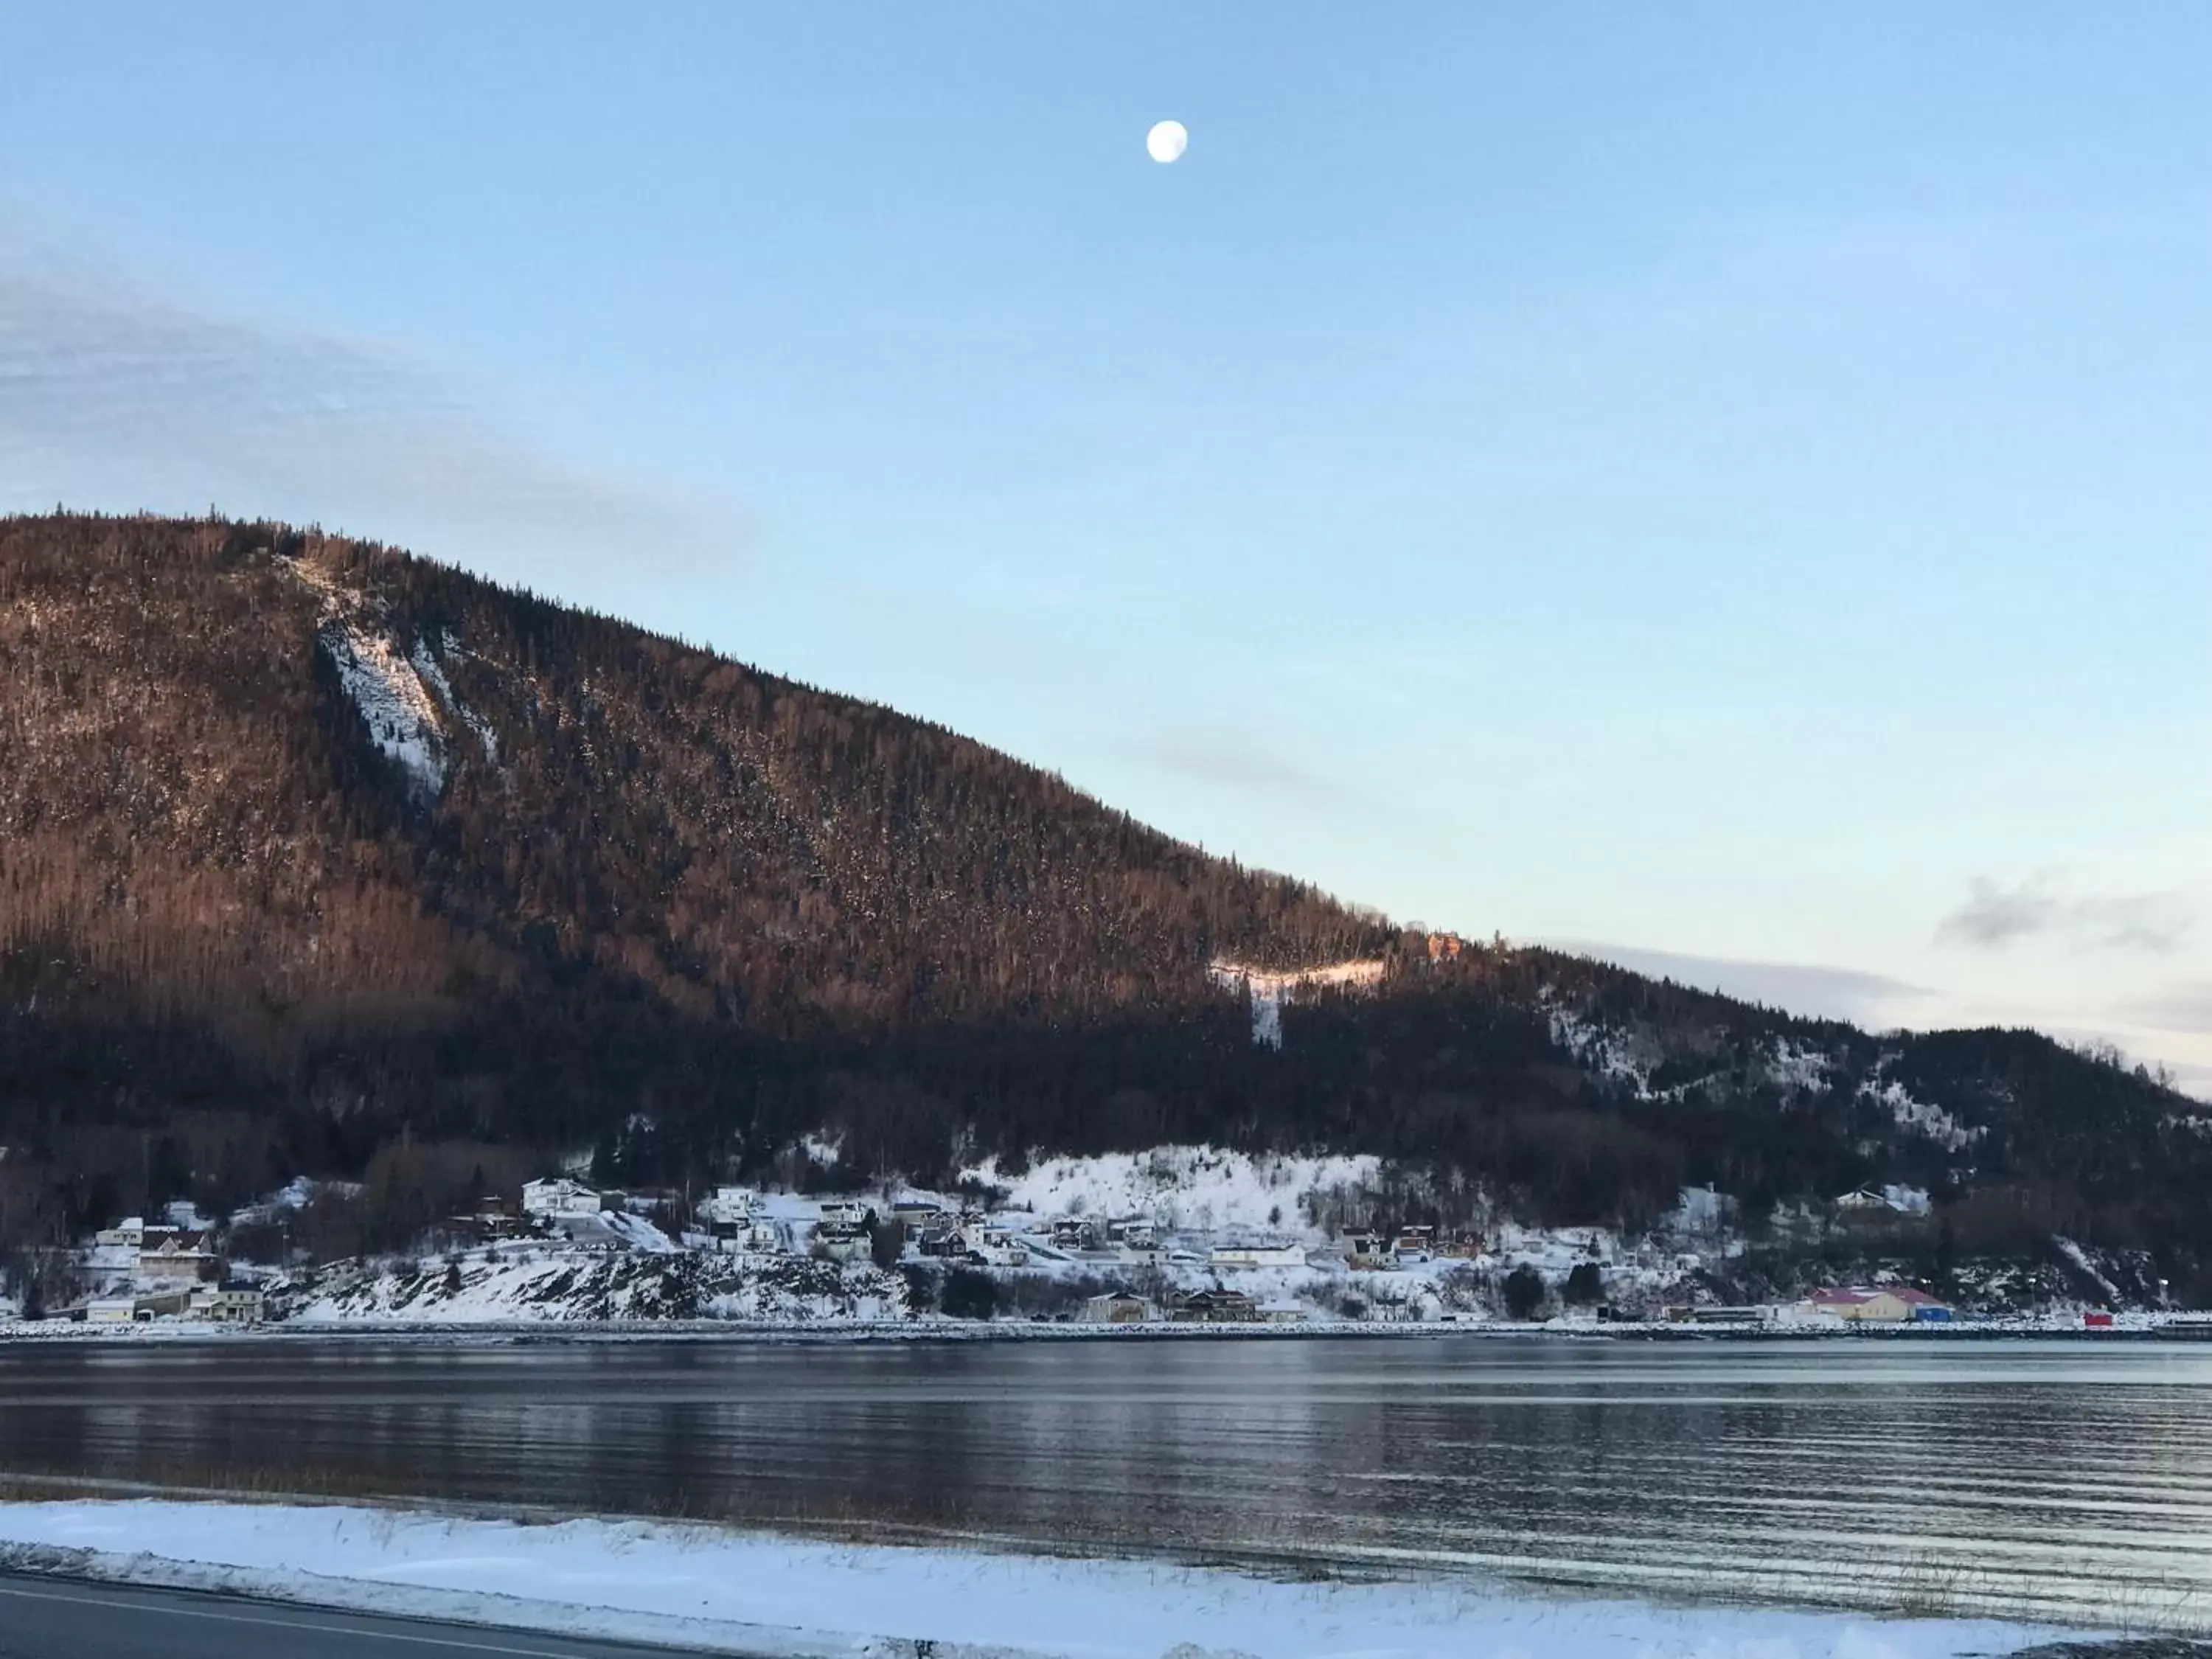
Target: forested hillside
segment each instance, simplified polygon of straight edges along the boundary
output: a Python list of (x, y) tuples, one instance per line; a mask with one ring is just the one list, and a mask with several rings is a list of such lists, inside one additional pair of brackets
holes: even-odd
[[(1749, 1212), (1877, 1180), (1927, 1188), (1978, 1240), (2068, 1235), (2203, 1257), (2212, 1122), (2156, 1082), (2020, 1032), (1878, 1039), (1502, 943), (1441, 951), (1297, 882), (1204, 855), (1020, 763), (938, 727), (382, 548), (264, 525), (58, 516), (0, 520), (0, 1227), (22, 1236), (185, 1192), (223, 1205), (295, 1175), (410, 1171), (415, 1184), (586, 1146), (618, 1177), (676, 1182), (781, 1168), (811, 1181), (942, 1176), (966, 1158), (1193, 1141), (1376, 1151), (1434, 1171), (1438, 1192), (1480, 1190), (1567, 1219), (1649, 1217), (1688, 1182), (1716, 1182)], [(1356, 959), (1377, 963), (1370, 985), (1291, 998), (1278, 1048), (1255, 1043), (1245, 999), (1212, 964), (1292, 970)], [(793, 1152), (815, 1131), (840, 1148), (830, 1164)]]

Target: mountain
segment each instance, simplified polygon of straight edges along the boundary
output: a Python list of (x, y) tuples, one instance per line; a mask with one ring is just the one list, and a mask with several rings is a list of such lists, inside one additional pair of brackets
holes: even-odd
[(430, 1214), (457, 1176), (589, 1148), (611, 1177), (671, 1183), (770, 1170), (806, 1182), (855, 1182), (893, 1171), (943, 1180), (974, 1159), (1194, 1142), (1380, 1152), (1408, 1172), (1407, 1204), (1482, 1203), (1565, 1221), (1649, 1220), (1689, 1184), (1713, 1183), (1752, 1218), (1869, 1183), (1928, 1192), (1950, 1249), (2031, 1249), (2053, 1238), (2147, 1255), (2145, 1272), (2193, 1284), (2211, 1250), (2212, 1114), (2146, 1077), (2019, 1030), (1873, 1037), (1546, 951), (1408, 933), (1294, 880), (1204, 855), (1038, 770), (943, 729), (390, 549), (268, 524), (60, 515), (0, 520), (0, 1231), (58, 1228), (177, 1194), (221, 1206), (301, 1173), (381, 1176)]

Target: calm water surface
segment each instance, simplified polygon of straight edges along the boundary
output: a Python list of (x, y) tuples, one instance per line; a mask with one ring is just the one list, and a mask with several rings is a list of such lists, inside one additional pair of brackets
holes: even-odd
[(1442, 1337), (1434, 1340), (1051, 1342), (826, 1346), (658, 1341), (439, 1346), (369, 1340), (0, 1346), (0, 1470), (343, 1494), (374, 1492), (1155, 1549), (1200, 1555), (1306, 1559), (1374, 1571), (1480, 1571), (1601, 1589), (2123, 1619), (2133, 1624), (2212, 1626), (2212, 1349), (2070, 1341), (1640, 1344)]

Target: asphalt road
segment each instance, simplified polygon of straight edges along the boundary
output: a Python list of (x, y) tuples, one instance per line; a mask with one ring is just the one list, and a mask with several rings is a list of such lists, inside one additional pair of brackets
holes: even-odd
[(0, 1659), (669, 1659), (669, 1649), (306, 1608), (193, 1592), (143, 1589), (0, 1573)]

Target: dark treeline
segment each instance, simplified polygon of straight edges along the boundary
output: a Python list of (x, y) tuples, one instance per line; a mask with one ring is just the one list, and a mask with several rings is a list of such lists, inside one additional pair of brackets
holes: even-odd
[[(1302, 884), (1205, 855), (1006, 756), (895, 712), (797, 685), (695, 647), (370, 545), (263, 525), (63, 516), (0, 520), (0, 1232), (46, 1233), (172, 1195), (235, 1203), (297, 1172), (457, 1185), (587, 1146), (607, 1178), (670, 1186), (742, 1176), (857, 1182), (895, 1170), (937, 1180), (973, 1158), (1204, 1140), (1245, 1148), (1374, 1151), (1563, 1222), (1648, 1219), (1688, 1183), (1713, 1182), (1753, 1213), (1875, 1180), (1928, 1187), (1978, 1238), (2036, 1233), (2204, 1255), (2209, 1146), (2157, 1081), (2018, 1031), (1879, 1040), (1543, 951), (1473, 945), (1449, 957)], [(380, 752), (325, 641), (346, 635), (386, 647), (437, 707), (444, 784), (433, 792)], [(1254, 1047), (1246, 1009), (1206, 972), (1221, 957), (1265, 968), (1382, 958), (1382, 988), (1291, 1007), (1283, 1053)], [(1649, 1095), (1559, 1039), (1558, 1010), (1644, 1052)], [(1878, 1090), (1894, 1082), (1976, 1133), (1962, 1146), (1902, 1129)], [(1778, 1040), (1823, 1054), (1828, 1086), (1810, 1091), (1775, 1080)], [(796, 1139), (820, 1130), (842, 1149), (836, 1168), (793, 1157)]]

